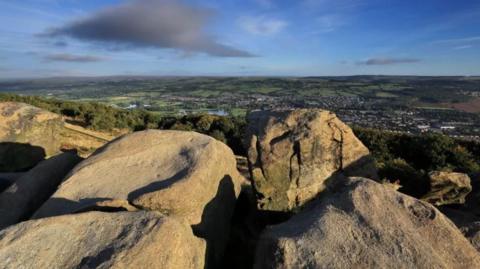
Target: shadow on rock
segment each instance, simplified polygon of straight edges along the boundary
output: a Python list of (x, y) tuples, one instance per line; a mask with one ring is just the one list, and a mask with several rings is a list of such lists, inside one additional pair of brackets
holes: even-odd
[(46, 155), (45, 149), (39, 146), (35, 146), (28, 144), (24, 143), (4, 142), (0, 142), (0, 172), (16, 172), (27, 171), (32, 168), (45, 159)]
[[(49, 217), (59, 216), (69, 214), (81, 213), (89, 211), (103, 211), (101, 206), (97, 206), (98, 203), (109, 201), (112, 199), (108, 198), (93, 198), (81, 199), (78, 201), (73, 201), (68, 199), (52, 197), (48, 201), (48, 210), (45, 210), (46, 213), (42, 213), (38, 211), (33, 215), (32, 219), (37, 219)], [(104, 208), (108, 212), (123, 211), (121, 210), (116, 210)]]
[(193, 234), (198, 237), (205, 239), (207, 243), (206, 252), (206, 264), (205, 268), (220, 268), (219, 263), (223, 256), (223, 251), (227, 243), (230, 232), (230, 223), (232, 212), (230, 205), (235, 204), (236, 200), (234, 185), (232, 179), (229, 175), (225, 175), (223, 179), (220, 181), (216, 195), (204, 208), (200, 224), (192, 225)]
[(176, 174), (169, 178), (164, 180), (154, 182), (136, 190), (128, 194), (128, 201), (132, 201), (141, 196), (144, 194), (155, 192), (169, 187), (180, 180), (185, 178), (188, 173), (190, 167), (186, 167), (178, 172)]

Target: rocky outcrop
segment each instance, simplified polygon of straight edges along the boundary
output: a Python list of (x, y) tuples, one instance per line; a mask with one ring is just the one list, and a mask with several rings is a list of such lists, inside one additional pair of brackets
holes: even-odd
[(39, 146), (43, 148), (47, 156), (51, 156), (58, 152), (60, 147), (59, 140), (59, 135), (64, 124), (61, 116), (41, 109), (36, 107), (21, 103), (9, 102), (2, 102), (0, 105), (0, 141), (4, 142), (27, 143), (34, 146)]
[(80, 214), (63, 216), (23, 222), (0, 232), (0, 268), (10, 269), (27, 268), (51, 269), (88, 268), (171, 268), (176, 269), (193, 268), (204, 269), (205, 241), (194, 236), (189, 226), (181, 222), (154, 212), (121, 212), (115, 213), (89, 212)]
[(465, 198), (472, 190), (469, 176), (467, 174), (451, 172), (434, 171), (429, 173), (430, 191), (421, 199), (433, 204), (437, 206), (449, 204), (461, 204), (465, 203)]
[(478, 251), (480, 252), (480, 221), (476, 221), (460, 228), (461, 231), (465, 236), (477, 250)]
[(106, 207), (113, 207), (110, 202), (118, 204), (118, 200), (124, 200), (138, 209), (161, 212), (185, 221), (191, 225), (196, 235), (206, 239), (209, 253), (217, 260), (221, 257), (228, 236), (230, 221), (240, 189), (242, 178), (237, 170), (235, 157), (230, 149), (224, 144), (210, 137), (192, 132), (148, 130), (124, 136), (106, 145), (73, 169), (58, 190), (33, 216), (37, 218), (81, 212), (97, 206)]
[(430, 204), (399, 193), (388, 187), (367, 179), (356, 178), (333, 181), (330, 189), (322, 193), (318, 200), (313, 201), (301, 212), (284, 223), (267, 229), (260, 240), (256, 257), (256, 268), (480, 268), (480, 258), (479, 254), (452, 222)]
[(350, 128), (342, 122), (332, 113), (328, 111), (311, 109), (301, 109), (292, 111), (259, 111), (251, 113), (248, 118), (249, 125), (247, 133), (248, 157), (253, 184), (260, 197), (259, 205), (262, 209), (280, 211), (289, 211), (302, 205), (323, 190), (327, 180), (334, 178), (336, 174), (344, 174), (352, 176), (363, 176), (371, 178), (376, 178), (375, 166), (367, 148), (357, 139)]
[(74, 153), (63, 153), (44, 161), (18, 179), (6, 190), (0, 194), (0, 229), (27, 219), (54, 193), (64, 177), (73, 167), (82, 160)]

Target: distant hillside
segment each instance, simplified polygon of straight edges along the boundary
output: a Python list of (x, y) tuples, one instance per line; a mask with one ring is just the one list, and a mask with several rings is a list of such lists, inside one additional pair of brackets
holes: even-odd
[(249, 109), (260, 104), (267, 105), (273, 100), (267, 100), (257, 103), (256, 98), (272, 98), (284, 105), (291, 106), (313, 102), (319, 102), (322, 97), (357, 97), (370, 100), (376, 105), (389, 107), (393, 105), (413, 106), (422, 105), (443, 107), (448, 104), (469, 102), (480, 91), (480, 79), (473, 77), (447, 76), (443, 77), (421, 76), (357, 76), (335, 77), (139, 77), (119, 76), (113, 77), (58, 78), (8, 81), (0, 82), (0, 92), (5, 92), (28, 95), (49, 96), (67, 100), (90, 100), (125, 107), (131, 104), (148, 104), (148, 109), (168, 114), (185, 109), (196, 111), (211, 109), (233, 110), (232, 114), (236, 113), (235, 109)]

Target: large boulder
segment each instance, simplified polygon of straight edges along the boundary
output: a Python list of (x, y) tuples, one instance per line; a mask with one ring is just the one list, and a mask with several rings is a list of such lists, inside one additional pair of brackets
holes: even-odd
[(351, 176), (377, 177), (374, 163), (367, 148), (356, 138), (351, 129), (337, 118), (334, 113), (328, 111), (316, 109), (301, 109), (297, 110), (257, 111), (250, 114), (248, 118), (249, 125), (247, 131), (248, 159), (254, 186), (260, 197), (259, 206), (262, 209), (277, 211), (287, 211), (297, 208), (314, 197), (324, 189), (326, 181), (341, 173)]
[(391, 188), (367, 179), (359, 178), (350, 178), (332, 182), (331, 189), (322, 193), (317, 200), (312, 201), (304, 210), (284, 223), (267, 228), (260, 240), (257, 251), (255, 268), (480, 268), (480, 255), (454, 224), (433, 206), (427, 203), (397, 192)]
[(430, 191), (421, 199), (433, 204), (437, 206), (449, 204), (461, 204), (465, 203), (465, 198), (472, 190), (470, 179), (468, 175), (463, 173), (447, 172), (438, 171), (434, 171), (429, 173)]
[(176, 269), (193, 268), (204, 269), (205, 241), (194, 236), (189, 226), (172, 218), (165, 217), (157, 212), (139, 212), (121, 212), (115, 213), (93, 212), (49, 218), (24, 222), (0, 231), (0, 268), (10, 269), (25, 268), (51, 269), (86, 268), (171, 268)]
[(7, 102), (0, 102), (0, 171), (6, 172), (23, 171), (28, 169), (34, 166), (45, 157), (51, 156), (59, 152), (60, 148), (60, 134), (63, 128), (64, 123), (61, 116), (23, 103)]
[(68, 172), (77, 164), (82, 160), (73, 152), (66, 152), (50, 158), (44, 161), (18, 179), (6, 190), (0, 194), (0, 229), (27, 219), (56, 191), (57, 187)]
[(209, 254), (215, 255), (217, 261), (221, 255), (228, 237), (230, 221), (241, 186), (242, 178), (237, 170), (235, 157), (230, 149), (224, 144), (210, 137), (192, 132), (149, 130), (124, 136), (106, 145), (73, 169), (58, 190), (35, 214), (33, 218), (39, 218), (85, 211), (100, 202), (105, 207), (111, 201), (123, 200), (140, 209), (158, 211), (184, 220), (191, 225), (196, 235), (206, 239)]

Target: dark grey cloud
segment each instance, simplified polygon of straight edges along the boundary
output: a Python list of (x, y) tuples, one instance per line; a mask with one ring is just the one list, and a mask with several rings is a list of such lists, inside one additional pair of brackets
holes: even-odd
[(56, 47), (61, 47), (61, 48), (69, 46), (68, 45), (68, 43), (64, 41), (57, 41), (52, 44)]
[(356, 63), (359, 65), (389, 65), (407, 63), (416, 63), (421, 61), (420, 59), (410, 58), (372, 58), (365, 61), (360, 61)]
[(84, 63), (93, 62), (97, 62), (105, 60), (104, 58), (94, 56), (86, 55), (82, 55), (62, 54), (50, 54), (52, 55), (48, 55), (44, 58), (46, 61), (50, 61), (71, 62)]
[(252, 57), (253, 55), (248, 52), (229, 46), (220, 43), (205, 31), (208, 22), (216, 14), (211, 10), (192, 6), (173, 0), (132, 0), (125, 3), (102, 10), (87, 17), (57, 28), (51, 29), (40, 35), (48, 37), (70, 37), (86, 41), (103, 43), (115, 48), (150, 47), (175, 49), (187, 52), (198, 52), (221, 57)]

